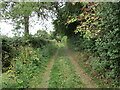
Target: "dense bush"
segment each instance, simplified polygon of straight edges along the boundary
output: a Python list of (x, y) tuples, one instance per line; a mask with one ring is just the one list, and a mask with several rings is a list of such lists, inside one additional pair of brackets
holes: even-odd
[(14, 48), (12, 42), (11, 44), (12, 40), (13, 39), (6, 37), (2, 38), (4, 37), (0, 38), (2, 39), (2, 63), (3, 69), (2, 67), (3, 72), (7, 70), (9, 68), (6, 68), (10, 66), (11, 59), (15, 56), (16, 56), (17, 53), (15, 47)]
[[(104, 65), (101, 67), (103, 67), (106, 73), (105, 73), (101, 73), (105, 75), (105, 78), (110, 78), (108, 79), (112, 78), (113, 79), (115, 83), (113, 83), (113, 86), (119, 86), (120, 84), (119, 80), (120, 78), (120, 74), (119, 76), (120, 70), (120, 19), (118, 18), (120, 14), (120, 9), (119, 7), (120, 3), (101, 3), (99, 4), (103, 7), (98, 11), (101, 13), (97, 14), (101, 17), (103, 17), (106, 19), (103, 19), (103, 23), (100, 24), (102, 28), (106, 29), (106, 31), (101, 37), (96, 40), (95, 45), (96, 46), (95, 49), (97, 54), (101, 59), (97, 62), (102, 65)], [(109, 11), (103, 11), (108, 9), (109, 7)], [(100, 71), (102, 72), (102, 70)]]
[[(112, 81), (111, 86), (119, 86), (120, 82), (119, 83), (120, 75), (119, 77), (120, 69), (120, 51), (120, 29), (118, 15), (120, 15), (119, 8), (119, 3), (100, 3), (99, 6), (101, 6), (100, 11), (98, 7), (95, 9), (99, 11), (98, 12), (96, 15), (98, 15), (101, 20), (101, 24), (100, 22), (98, 26), (101, 27), (101, 30), (95, 38), (88, 39), (88, 40), (83, 38), (81, 42), (77, 42), (78, 46), (80, 43), (80, 47), (81, 47), (85, 50), (90, 51), (95, 53), (93, 54), (100, 58), (96, 61), (96, 59), (93, 64), (92, 63), (94, 69), (98, 72), (100, 73), (98, 74), (104, 76), (104, 78), (111, 79)], [(106, 10), (109, 8), (108, 13)], [(102, 18), (104, 19), (101, 19)], [(94, 28), (93, 29), (94, 31)]]
[(47, 43), (51, 43), (49, 41), (43, 38), (37, 37), (30, 35), (26, 37), (16, 37), (10, 38), (5, 36), (1, 36), (2, 42), (2, 62), (3, 66), (2, 64), (3, 69), (2, 67), (3, 72), (8, 70), (10, 66), (11, 62), (11, 61), (14, 57), (19, 55), (20, 53), (21, 55), (21, 51), (18, 50), (20, 50), (19, 47), (24, 46), (31, 46), (35, 48), (44, 48)]
[[(120, 17), (119, 19), (120, 13), (120, 3), (118, 2), (96, 3), (90, 2), (88, 3), (84, 2), (79, 3), (81, 4), (75, 3), (68, 3), (62, 8), (67, 10), (65, 17), (62, 13), (61, 15), (62, 9), (61, 12), (57, 15), (59, 15), (56, 21), (62, 21), (59, 23), (60, 25), (57, 27), (58, 22), (55, 26), (60, 30), (59, 27), (60, 26), (66, 29), (63, 30), (65, 31), (61, 30), (61, 32), (68, 36), (68, 45), (72, 44), (72, 48), (74, 47), (75, 50), (87, 52), (91, 53), (95, 56), (93, 57), (98, 57), (98, 59), (93, 61), (92, 66), (93, 64), (93, 68), (97, 73), (98, 71), (98, 76), (102, 76), (109, 81), (110, 80), (111, 82), (110, 86), (114, 86), (115, 87), (120, 85), (119, 79), (120, 81), (120, 74), (119, 76), (120, 70), (120, 27)], [(76, 6), (78, 11), (80, 12), (75, 12), (71, 13), (70, 14), (71, 10), (70, 8), (74, 6), (75, 8)], [(67, 5), (67, 4), (70, 6), (69, 8)], [(63, 21), (64, 19), (64, 23), (62, 23)], [(73, 8), (72, 12), (74, 10)], [(60, 32), (59, 30), (58, 34)]]
[[(43, 49), (39, 48), (34, 48), (30, 46), (26, 45), (28, 46), (20, 46), (18, 50), (19, 50), (20, 54), (16, 57), (13, 58), (11, 62), (11, 66), (10, 70), (8, 70), (9, 75), (12, 74), (9, 78), (10, 80), (3, 81), (3, 88), (26, 88), (30, 87), (30, 83), (31, 81), (34, 77), (35, 76), (39, 74), (45, 70), (45, 68), (51, 59), (51, 58), (56, 50), (57, 49), (55, 45), (51, 44), (46, 44), (48, 45), (45, 45)], [(10, 84), (13, 83), (11, 80), (11, 79), (14, 80), (14, 84)]]

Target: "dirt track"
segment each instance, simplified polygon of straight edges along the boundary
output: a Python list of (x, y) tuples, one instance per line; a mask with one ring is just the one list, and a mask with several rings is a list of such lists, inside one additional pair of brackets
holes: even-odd
[[(77, 61), (78, 60), (74, 55), (74, 53), (70, 51), (67, 47), (62, 48), (64, 49), (58, 50), (57, 51), (52, 58), (50, 62), (46, 68), (46, 71), (42, 74), (41, 78), (42, 77), (41, 83), (37, 83), (33, 85), (33, 87), (48, 88), (49, 88), (49, 84), (53, 82), (54, 82), (54, 79), (55, 77), (57, 80), (55, 82), (57, 81), (59, 84), (59, 80), (60, 79), (59, 76), (58, 76), (53, 77), (51, 80), (50, 74), (52, 73), (52, 75), (56, 74), (57, 71), (53, 70), (56, 69), (52, 67), (54, 67), (54, 64), (56, 64), (57, 68), (59, 68), (60, 72), (59, 70), (59, 74), (63, 72), (66, 67), (67, 69), (67, 71), (65, 71), (64, 76), (66, 72), (69, 72), (65, 75), (69, 75), (65, 77), (67, 77), (71, 80), (70, 83), (72, 83), (71, 74), (75, 74), (74, 73), (79, 77), (80, 77), (78, 82), (82, 82), (83, 84), (83, 86), (84, 84), (86, 88), (95, 88), (99, 87), (95, 84), (96, 83), (92, 81), (90, 76), (86, 73), (85, 74), (85, 70), (81, 67), (80, 66)], [(62, 67), (61, 69), (60, 67), (60, 63), (59, 59), (62, 57), (63, 57), (62, 60), (63, 58), (62, 62), (63, 61), (61, 65)], [(71, 63), (72, 66), (70, 66), (70, 64), (65, 64), (66, 60), (65, 58), (67, 58), (69, 63)], [(60, 53), (58, 54), (63, 53), (64, 56), (61, 56), (57, 54)], [(73, 68), (73, 71), (76, 71), (74, 72), (71, 72), (71, 68)], [(59, 60), (57, 61), (55, 62), (55, 60)], [(52, 84), (53, 86), (54, 88), (54, 84)], [(67, 65), (69, 65), (69, 68), (68, 67)], [(56, 77), (57, 77), (59, 77), (57, 79)], [(81, 89), (83, 87), (82, 85)], [(69, 73), (70, 71), (71, 73)], [(80, 88), (79, 86), (78, 88)]]
[(32, 86), (32, 88), (36, 87), (34, 88), (38, 87), (43, 88), (48, 88), (50, 77), (50, 73), (52, 68), (54, 64), (54, 60), (58, 53), (58, 49), (57, 51), (50, 61), (50, 62), (46, 68), (46, 72), (43, 73), (41, 77), (42, 77), (42, 79), (41, 83), (37, 83)]
[(80, 75), (81, 78), (80, 78), (83, 83), (88, 87), (86, 88), (97, 88), (98, 86), (92, 81), (90, 76), (89, 75), (85, 73), (85, 70), (81, 68), (79, 64), (77, 62), (76, 56), (75, 58), (74, 55), (67, 47), (64, 49), (70, 61), (71, 61), (75, 68), (76, 72), (76, 74)]

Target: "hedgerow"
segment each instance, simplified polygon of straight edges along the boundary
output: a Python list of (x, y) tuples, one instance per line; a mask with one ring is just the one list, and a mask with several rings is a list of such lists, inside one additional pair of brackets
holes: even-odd
[[(57, 18), (57, 21), (61, 21), (60, 24), (61, 28), (62, 27), (66, 29), (62, 30), (58, 27), (57, 29), (61, 30), (57, 33), (61, 32), (68, 37), (68, 45), (72, 44), (72, 48), (73, 48), (79, 51), (90, 52), (92, 53), (94, 57), (98, 57), (98, 60), (93, 60), (92, 66), (95, 71), (98, 72), (98, 76), (104, 76), (104, 79), (111, 80), (111, 84), (109, 81), (110, 86), (115, 87), (119, 86), (120, 84), (119, 80), (120, 78), (120, 74), (119, 76), (120, 70), (120, 27), (120, 17), (119, 19), (120, 13), (120, 7), (119, 9), (120, 3), (118, 2), (110, 2), (96, 3), (90, 2), (89, 3), (83, 2), (79, 3), (81, 4), (77, 3), (67, 3), (66, 6), (61, 9), (63, 9), (67, 10), (67, 14), (66, 16), (62, 15), (64, 13), (59, 13), (59, 18)], [(74, 8), (72, 10), (73, 12), (71, 13), (70, 14), (71, 10), (70, 7), (67, 6), (67, 4), (70, 4), (72, 8), (73, 7), (77, 7), (75, 8), (80, 12), (74, 12)], [(67, 20), (65, 21), (62, 23), (65, 18)], [(57, 27), (56, 23), (55, 26)]]

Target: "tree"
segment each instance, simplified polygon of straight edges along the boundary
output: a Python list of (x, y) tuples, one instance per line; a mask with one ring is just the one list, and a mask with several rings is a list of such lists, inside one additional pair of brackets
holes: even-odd
[(53, 23), (56, 31), (56, 32), (62, 35), (66, 35), (70, 37), (73, 35), (74, 35), (74, 27), (76, 27), (77, 23), (74, 23), (76, 24), (70, 27), (64, 24), (73, 17), (79, 15), (81, 12), (80, 8), (81, 10), (82, 6), (80, 2), (76, 3), (73, 5), (73, 3), (69, 2), (68, 2), (64, 4), (63, 5), (58, 7), (57, 12), (57, 16), (55, 17), (57, 17), (56, 21), (55, 19)]
[(43, 38), (48, 39), (50, 35), (44, 30), (38, 30), (36, 34), (35, 35), (35, 36)]
[[(16, 28), (14, 29), (20, 29), (22, 24), (24, 27), (24, 32), (25, 36), (28, 35), (29, 35), (29, 21), (30, 17), (33, 17), (36, 13), (39, 19), (40, 16), (43, 20), (44, 19), (48, 17), (51, 12), (50, 11), (55, 9), (53, 8), (54, 4), (55, 3), (51, 3), (41, 2), (43, 3), (37, 2), (3, 2), (1, 3), (0, 4), (1, 11), (0, 14), (4, 19), (12, 19), (13, 22), (16, 23)], [(49, 14), (48, 13), (49, 11)]]

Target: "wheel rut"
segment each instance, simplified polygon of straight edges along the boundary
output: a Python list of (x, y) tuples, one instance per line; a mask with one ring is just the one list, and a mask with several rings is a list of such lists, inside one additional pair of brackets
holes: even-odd
[(76, 72), (76, 74), (80, 76), (81, 81), (88, 87), (86, 88), (98, 88), (98, 87), (92, 80), (90, 76), (86, 73), (84, 69), (83, 70), (77, 62), (77, 58), (75, 58), (73, 53), (66, 47), (64, 49), (69, 59), (75, 68)]
[(41, 83), (37, 83), (32, 86), (32, 88), (36, 87), (35, 88), (37, 87), (42, 88), (48, 88), (50, 77), (50, 73), (52, 68), (54, 64), (54, 60), (55, 58), (58, 54), (58, 49), (55, 54), (56, 55), (53, 55), (52, 59), (51, 59), (49, 64), (48, 65), (45, 69), (46, 69), (46, 72), (43, 73), (41, 77), (42, 77), (42, 79)]

